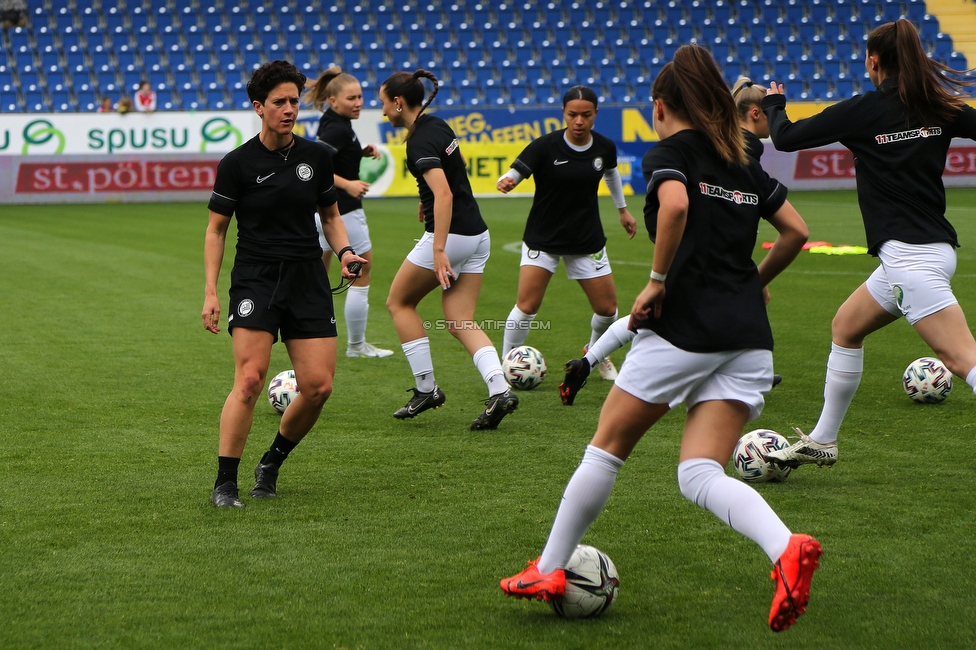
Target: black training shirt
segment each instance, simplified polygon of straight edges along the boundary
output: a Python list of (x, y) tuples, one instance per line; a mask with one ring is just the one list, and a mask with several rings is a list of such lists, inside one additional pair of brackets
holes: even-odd
[[(327, 109), (320, 119), (317, 135), (317, 141), (325, 146), (331, 154), (335, 174), (344, 179), (354, 181), (359, 180), (360, 165), (363, 155), (363, 150), (353, 129), (351, 120), (338, 114), (331, 109)], [(362, 208), (362, 202), (360, 198), (351, 195), (337, 186), (338, 200), (338, 211), (343, 215), (355, 210)]]
[(746, 152), (750, 157), (758, 161), (760, 160), (764, 150), (764, 145), (760, 138), (750, 131), (746, 129), (741, 129), (745, 138)]
[(666, 180), (676, 180), (686, 185), (689, 201), (686, 227), (666, 280), (666, 292), (660, 319), (651, 317), (637, 326), (652, 330), (680, 349), (693, 352), (713, 352), (746, 349), (773, 349), (773, 339), (767, 316), (758, 269), (752, 258), (760, 218), (769, 218), (785, 203), (787, 192), (785, 187), (765, 173), (757, 161), (750, 158), (747, 165), (729, 165), (723, 161), (705, 134), (695, 130), (683, 130), (661, 141), (644, 156), (642, 166), (647, 185), (645, 223), (652, 240), (656, 239), (659, 185)]
[(772, 140), (777, 149), (789, 152), (839, 142), (854, 154), (858, 197), (869, 251), (874, 256), (885, 241), (895, 240), (911, 244), (946, 242), (958, 247), (957, 233), (945, 217), (946, 201), (942, 178), (948, 149), (952, 137), (976, 138), (976, 110), (966, 105), (949, 125), (924, 124), (917, 116), (908, 115), (906, 107), (898, 97), (897, 79), (884, 79), (877, 89), (830, 106), (817, 115), (792, 123), (786, 115), (784, 95), (769, 95), (763, 99), (762, 107), (768, 118)]
[(425, 169), (442, 168), (453, 196), (453, 206), (450, 233), (462, 235), (477, 235), (487, 230), (472, 191), (455, 133), (445, 121), (435, 116), (423, 114), (415, 121), (414, 130), (406, 142), (407, 168), (417, 180), (420, 197), (425, 217), (425, 231), (434, 232), (434, 195), (423, 176)]
[(218, 166), (213, 192), (208, 206), (210, 210), (229, 217), (236, 215), (238, 222), (238, 238), (235, 264), (299, 261), (318, 259), (322, 254), (314, 219), (317, 206), (326, 207), (336, 203), (333, 166), (326, 148), (300, 137), (294, 137), (294, 144), (287, 155), (267, 149), (256, 136), (241, 146), (225, 155)]
[(584, 151), (575, 151), (565, 140), (566, 128), (537, 138), (522, 151), (511, 166), (524, 177), (534, 175), (536, 187), (533, 204), (527, 220), (523, 241), (530, 249), (557, 255), (580, 255), (596, 253), (604, 248), (606, 239), (600, 218), (598, 199), (598, 187), (604, 172), (617, 166), (616, 147), (613, 141), (593, 131), (591, 145)]

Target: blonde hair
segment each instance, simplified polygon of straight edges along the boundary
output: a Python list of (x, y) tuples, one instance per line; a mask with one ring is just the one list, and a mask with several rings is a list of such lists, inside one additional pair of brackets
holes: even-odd
[(347, 85), (359, 82), (356, 78), (350, 74), (342, 72), (340, 66), (333, 66), (322, 73), (317, 80), (308, 87), (303, 97), (303, 101), (307, 104), (313, 106), (320, 111), (324, 110), (328, 103), (329, 98), (338, 96)]
[(740, 121), (745, 120), (750, 110), (755, 106), (761, 106), (762, 99), (766, 96), (766, 91), (763, 86), (754, 84), (748, 77), (740, 76), (737, 80), (731, 91), (732, 97), (735, 103), (737, 113)]

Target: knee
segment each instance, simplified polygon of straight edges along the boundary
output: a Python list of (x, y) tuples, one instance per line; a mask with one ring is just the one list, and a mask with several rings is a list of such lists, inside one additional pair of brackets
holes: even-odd
[(847, 348), (855, 348), (860, 347), (863, 343), (863, 337), (859, 336), (852, 328), (846, 319), (839, 313), (831, 320), (831, 329), (832, 341), (837, 345)]
[(722, 468), (718, 463), (712, 460), (703, 458), (697, 458), (684, 461), (678, 464), (677, 479), (680, 491), (685, 498), (699, 506), (704, 507), (709, 487), (714, 479), (724, 475)]
[(333, 382), (331, 377), (322, 377), (309, 382), (302, 382), (299, 387), (300, 393), (316, 407), (321, 407), (331, 395), (333, 388)]
[(257, 370), (245, 368), (241, 371), (235, 391), (244, 403), (252, 403), (263, 391), (265, 380), (264, 374)]

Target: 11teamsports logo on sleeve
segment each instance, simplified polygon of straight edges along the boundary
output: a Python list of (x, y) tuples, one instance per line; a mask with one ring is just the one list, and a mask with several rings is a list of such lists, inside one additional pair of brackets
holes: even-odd
[(758, 205), (758, 195), (749, 193), (745, 193), (738, 190), (728, 190), (722, 187), (701, 182), (699, 184), (700, 191), (703, 195), (707, 196), (720, 198), (737, 204)]

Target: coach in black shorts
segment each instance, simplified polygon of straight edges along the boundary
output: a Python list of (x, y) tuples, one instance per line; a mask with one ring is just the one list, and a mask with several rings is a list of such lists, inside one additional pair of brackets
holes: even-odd
[(326, 238), (342, 263), (342, 276), (353, 277), (347, 265), (363, 261), (348, 245), (348, 238), (336, 205), (333, 169), (327, 150), (291, 133), (298, 115), (299, 97), (307, 78), (295, 67), (286, 61), (274, 61), (255, 70), (246, 90), (262, 123), (261, 133), (222, 158), (216, 176), (205, 243), (205, 300), (202, 316), (205, 329), (218, 334), (220, 309), (217, 285), (230, 218), (236, 214), (238, 221), (237, 251), (231, 280), (228, 328), (232, 333), (235, 362), (235, 382), (221, 412), (218, 474), (210, 501), (217, 507), (242, 508), (237, 485), (238, 467), (252, 423), (255, 404), (263, 391), (273, 344), (281, 333), (293, 365), (301, 392), (285, 411), (276, 438), (255, 469), (254, 499), (276, 497), (276, 483), (281, 463), (315, 423), (331, 391), (336, 362), (336, 329), (330, 284), (321, 256), (314, 218), (316, 207), (321, 215)]

